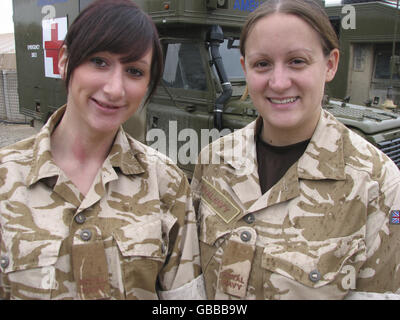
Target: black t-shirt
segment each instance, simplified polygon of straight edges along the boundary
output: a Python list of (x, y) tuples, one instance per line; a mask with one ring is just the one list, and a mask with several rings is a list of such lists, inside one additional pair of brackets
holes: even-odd
[(259, 133), (257, 136), (256, 146), (258, 166), (258, 171), (262, 195), (266, 192), (282, 178), (287, 171), (302, 155), (307, 147), (310, 139), (292, 145), (284, 146), (273, 146), (265, 142), (261, 138)]

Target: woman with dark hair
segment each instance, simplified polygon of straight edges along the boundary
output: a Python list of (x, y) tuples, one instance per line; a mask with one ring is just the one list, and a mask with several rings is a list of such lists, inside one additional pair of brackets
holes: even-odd
[(192, 206), (190, 190), (186, 177), (169, 159), (135, 140), (125, 133), (121, 126), (155, 90), (163, 68), (162, 53), (156, 29), (150, 18), (130, 0), (99, 0), (87, 7), (72, 24), (60, 52), (59, 69), (65, 80), (68, 94), (66, 104), (53, 114), (38, 135), (2, 149), (0, 155), (0, 297), (15, 299), (196, 299), (204, 297), (203, 281), (200, 269), (196, 222)]
[(240, 43), (241, 59), (251, 99), (260, 116), (246, 127), (216, 141), (201, 152), (192, 182), (195, 205), (199, 217), (201, 262), (205, 280), (207, 297), (211, 299), (400, 299), (400, 226), (399, 221), (400, 199), (400, 171), (386, 155), (343, 125), (321, 107), (325, 84), (334, 78), (339, 60), (338, 40), (326, 14), (316, 0), (266, 0), (250, 14), (244, 26)]

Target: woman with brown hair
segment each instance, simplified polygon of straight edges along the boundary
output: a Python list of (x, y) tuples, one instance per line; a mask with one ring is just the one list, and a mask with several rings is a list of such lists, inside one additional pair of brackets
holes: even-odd
[(241, 61), (246, 77), (249, 94), (260, 116), (246, 127), (220, 139), (202, 150), (194, 174), (192, 186), (200, 228), (199, 236), (202, 268), (205, 278), (207, 297), (213, 299), (293, 299), (400, 298), (400, 226), (396, 219), (400, 205), (400, 171), (389, 158), (362, 138), (344, 126), (321, 107), (325, 84), (333, 79), (339, 62), (338, 40), (325, 12), (315, 0), (267, 0), (250, 15), (243, 29), (241, 40)]
[(0, 297), (15, 299), (197, 299), (203, 297), (203, 279), (200, 271), (198, 241), (189, 185), (185, 176), (169, 159), (135, 140), (125, 133), (121, 126), (155, 90), (163, 68), (162, 53), (156, 29), (152, 21), (139, 7), (129, 0), (100, 0), (94, 2), (81, 13), (71, 26), (60, 52), (59, 67), (67, 86), (67, 104), (54, 113), (38, 135), (0, 150)]

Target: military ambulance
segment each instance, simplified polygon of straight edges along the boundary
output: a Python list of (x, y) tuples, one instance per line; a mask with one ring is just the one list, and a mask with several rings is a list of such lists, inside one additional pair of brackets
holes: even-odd
[[(170, 156), (190, 176), (198, 153), (203, 146), (222, 135), (244, 126), (255, 119), (258, 115), (250, 99), (246, 94), (244, 75), (239, 62), (240, 55), (238, 47), (241, 27), (249, 13), (257, 8), (262, 1), (246, 0), (180, 0), (158, 1), (137, 0), (136, 2), (151, 16), (158, 28), (165, 55), (165, 68), (162, 80), (155, 94), (147, 105), (141, 111), (125, 124), (125, 129), (134, 136)], [(65, 103), (66, 93), (57, 66), (57, 51), (61, 45), (69, 26), (75, 18), (92, 0), (13, 0), (20, 109), (22, 113), (33, 118), (37, 123), (43, 123), (53, 111)], [(324, 107), (346, 125), (356, 131), (385, 152), (400, 166), (400, 116), (388, 111), (370, 108), (341, 101), (329, 100)]]

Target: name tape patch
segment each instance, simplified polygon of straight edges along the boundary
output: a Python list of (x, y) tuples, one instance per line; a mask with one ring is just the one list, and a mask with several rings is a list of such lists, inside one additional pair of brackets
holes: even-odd
[(203, 178), (201, 188), (202, 200), (207, 203), (207, 204), (225, 223), (229, 223), (240, 213), (240, 209), (232, 203), (229, 199), (213, 186), (209, 182)]

